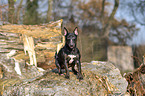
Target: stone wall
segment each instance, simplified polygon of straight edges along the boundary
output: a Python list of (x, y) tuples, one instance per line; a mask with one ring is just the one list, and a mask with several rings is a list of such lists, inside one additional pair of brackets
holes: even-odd
[(108, 61), (112, 63), (121, 70), (121, 72), (133, 71), (134, 67), (132, 56), (133, 56), (132, 49), (131, 47), (127, 46), (110, 46), (109, 45), (107, 54), (108, 56)]

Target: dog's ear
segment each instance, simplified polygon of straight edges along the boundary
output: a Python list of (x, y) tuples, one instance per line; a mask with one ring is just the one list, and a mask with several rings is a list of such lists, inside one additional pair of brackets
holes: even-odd
[(78, 28), (76, 27), (73, 32), (74, 32), (75, 35), (78, 35)]
[(64, 27), (64, 35), (65, 37), (68, 33), (68, 30)]

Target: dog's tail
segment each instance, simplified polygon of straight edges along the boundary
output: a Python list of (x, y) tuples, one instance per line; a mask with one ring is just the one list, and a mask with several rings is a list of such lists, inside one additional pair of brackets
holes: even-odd
[(55, 59), (58, 59), (58, 56), (56, 51), (55, 55)]
[(62, 36), (62, 42), (61, 40), (62, 43), (57, 44), (57, 54), (59, 52), (61, 48), (65, 45), (65, 36)]
[(58, 61), (58, 55), (56, 51), (55, 56), (55, 64), (58, 70), (59, 73), (61, 68)]

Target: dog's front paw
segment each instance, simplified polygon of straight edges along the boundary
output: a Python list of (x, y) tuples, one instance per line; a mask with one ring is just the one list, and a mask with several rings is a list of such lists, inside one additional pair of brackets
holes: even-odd
[(74, 69), (72, 69), (73, 73), (76, 75), (79, 73)]
[(82, 74), (78, 74), (77, 77), (77, 79), (82, 80), (83, 78)]
[(65, 76), (66, 79), (70, 79), (70, 76), (69, 75), (65, 75)]
[(59, 75), (63, 75), (63, 73), (61, 72), (59, 72)]

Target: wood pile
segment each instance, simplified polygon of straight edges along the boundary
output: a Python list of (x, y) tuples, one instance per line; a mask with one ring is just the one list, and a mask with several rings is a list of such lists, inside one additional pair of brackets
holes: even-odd
[[(51, 65), (54, 59), (54, 55), (57, 49), (57, 45), (62, 42), (61, 28), (62, 20), (57, 20), (59, 21), (51, 22), (49, 24), (37, 25), (4, 25), (0, 26), (0, 52), (1, 54), (6, 53), (8, 58), (13, 58), (18, 61), (23, 60), (32, 65), (38, 66), (36, 64), (40, 62), (44, 63), (44, 62)], [(27, 53), (28, 51), (28, 55)]]

